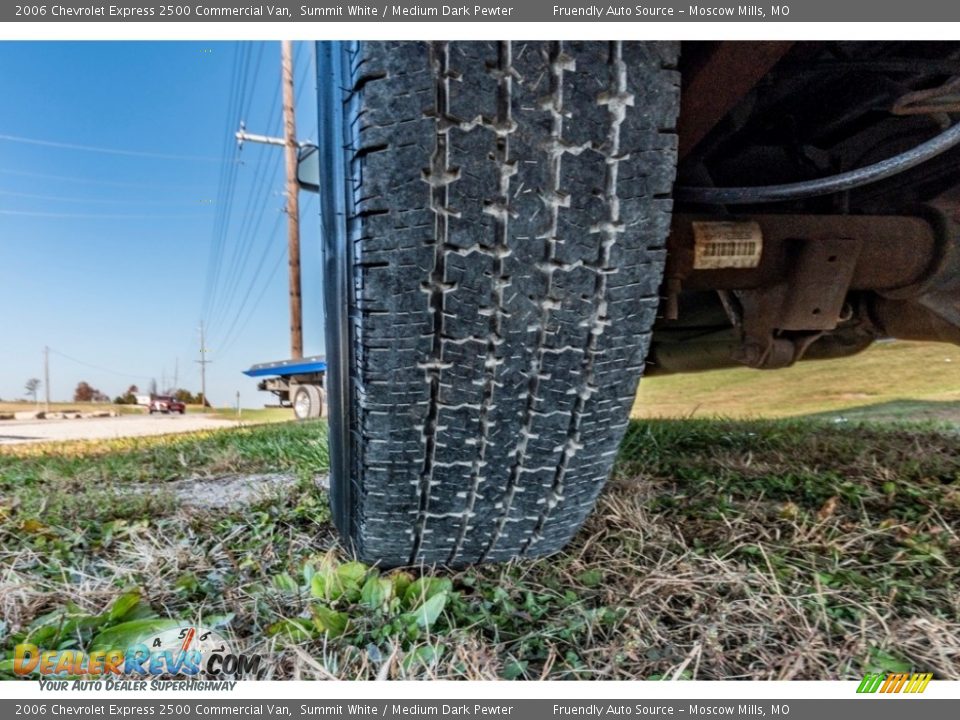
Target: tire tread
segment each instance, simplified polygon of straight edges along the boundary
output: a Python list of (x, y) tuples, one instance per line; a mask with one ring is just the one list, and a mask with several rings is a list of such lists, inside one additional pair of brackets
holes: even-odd
[(356, 110), (349, 159), (355, 202), (347, 224), (353, 241), (352, 384), (354, 401), (351, 439), (352, 516), (338, 519), (360, 557), (389, 565), (443, 563), (454, 566), (558, 551), (586, 518), (610, 470), (643, 368), (657, 306), (676, 157), (675, 121), (679, 94), (676, 43), (360, 43), (351, 59), (355, 82), (345, 101)]

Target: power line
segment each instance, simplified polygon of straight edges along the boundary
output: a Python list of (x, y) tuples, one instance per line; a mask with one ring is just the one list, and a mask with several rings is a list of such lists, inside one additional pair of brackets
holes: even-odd
[[(165, 185), (103, 180), (97, 178), (69, 176), (14, 170), (6, 168), (0, 168), (0, 174), (6, 174), (27, 177), (82, 183), (86, 185), (93, 184), (125, 188), (134, 187), (147, 189), (183, 192), (187, 187), (183, 185)], [(199, 190), (201, 186), (193, 186)]]
[(11, 197), (30, 199), (56, 201), (68, 203), (123, 205), (142, 205), (172, 207), (199, 205), (197, 201), (166, 202), (134, 199), (125, 199), (85, 198), (19, 192), (0, 189), (0, 195)]
[(291, 358), (302, 358), (302, 303), (300, 257), (299, 210), (299, 189), (296, 176), (299, 143), (296, 137), (293, 42), (285, 40), (281, 42), (281, 72), (283, 95), (282, 101), (283, 115), (283, 137), (249, 134), (242, 122), (236, 136), (240, 143), (247, 141), (283, 146), (285, 161), (286, 208), (288, 220), (289, 297)]
[(246, 45), (246, 59), (244, 65), (243, 73), (239, 84), (240, 92), (238, 99), (238, 104), (237, 109), (241, 111), (243, 110), (245, 97), (248, 96), (247, 85), (249, 74), (253, 44), (251, 43)]
[[(232, 296), (232, 291), (238, 278), (245, 266), (245, 261), (240, 260), (249, 254), (249, 244), (253, 238), (250, 232), (252, 225), (252, 218), (256, 215), (258, 223), (263, 213), (269, 197), (267, 191), (269, 176), (266, 172), (267, 166), (265, 162), (267, 155), (262, 152), (258, 156), (257, 164), (251, 182), (245, 210), (240, 226), (236, 234), (236, 241), (233, 245), (233, 250), (226, 274), (223, 279), (222, 286)], [(212, 322), (222, 308), (224, 297), (216, 298), (222, 302), (212, 304), (210, 311), (210, 318)], [(220, 288), (215, 288), (216, 293)]]
[(137, 375), (116, 371), (94, 364), (87, 362), (61, 352), (52, 348), (47, 348), (48, 352), (83, 366), (117, 376), (142, 380), (151, 376), (141, 374)]
[[(238, 232), (238, 239), (229, 269), (223, 284), (226, 292), (219, 297), (221, 302), (215, 304), (211, 310), (211, 322), (216, 324), (229, 309), (236, 295), (236, 290), (245, 274), (253, 247), (256, 243), (256, 237), (262, 223), (263, 217), (270, 200), (270, 195), (266, 181), (268, 176), (263, 174), (260, 182), (255, 184), (251, 190), (251, 196), (248, 200), (248, 208), (244, 215), (244, 220)], [(279, 165), (280, 156), (275, 156), (270, 170), (274, 175)], [(261, 152), (261, 158), (265, 157), (265, 153)]]
[(262, 41), (259, 45), (257, 58), (253, 75), (253, 81), (252, 86), (247, 98), (247, 101), (242, 113), (242, 117), (248, 117), (253, 99), (256, 93), (256, 89), (258, 84), (262, 58), (265, 47), (267, 43)]
[(271, 231), (267, 236), (267, 241), (260, 256), (256, 270), (251, 277), (245, 293), (244, 293), (242, 302), (234, 314), (227, 331), (223, 333), (222, 338), (225, 344), (241, 316), (252, 293), (258, 279), (262, 277), (261, 272), (266, 261), (270, 249), (278, 247), (282, 251), (283, 245), (274, 245), (272, 241), (275, 239), (278, 230), (283, 216), (278, 214), (277, 218)]
[(60, 213), (37, 211), (24, 211), (0, 209), (0, 215), (36, 217), (80, 219), (195, 219), (205, 216), (202, 214), (161, 215), (127, 214), (96, 214), (74, 213)]
[[(231, 336), (229, 331), (225, 334), (221, 352), (225, 351), (234, 345), (237, 339), (242, 336), (244, 330), (260, 305), (267, 291), (270, 287), (284, 257), (283, 246), (278, 246), (281, 251), (278, 255), (274, 265), (267, 276), (261, 276), (259, 271), (265, 260), (266, 250), (270, 249), (269, 244), (265, 249), (264, 257), (261, 258), (260, 266), (253, 277), (245, 295), (245, 299), (234, 318), (230, 328), (231, 332), (239, 319), (247, 299), (252, 296), (257, 278), (265, 277), (266, 281), (255, 301), (237, 329), (236, 333)], [(307, 202), (307, 206), (317, 199), (315, 195), (311, 195)], [(280, 217), (271, 232), (274, 236), (278, 228)], [(308, 214), (305, 210), (304, 214)]]
[(49, 147), (124, 156), (153, 158), (153, 159), (201, 161), (208, 162), (220, 162), (220, 158), (209, 156), (186, 155), (162, 153), (147, 151), (131, 150), (69, 143), (31, 138), (6, 134), (0, 134), (0, 141), (4, 141)]
[[(233, 251), (227, 259), (223, 251), (222, 240), (233, 217), (232, 208), (221, 217), (214, 243), (219, 242), (218, 265), (207, 288), (203, 316), (209, 320), (209, 328), (213, 328), (212, 335), (221, 339), (224, 347), (230, 347), (246, 326), (269, 287), (269, 280), (263, 287), (249, 313), (243, 315), (259, 283), (264, 277), (262, 272), (272, 247), (280, 216), (266, 238), (252, 274), (249, 270), (265, 212), (271, 197), (266, 184), (276, 171), (270, 162), (265, 166), (262, 152), (258, 157), (253, 174), (247, 186), (247, 196), (240, 226), (231, 245)], [(310, 58), (300, 51), (302, 46), (298, 45), (296, 60), (304, 58), (293, 103), (298, 103), (306, 83), (310, 69)], [(281, 84), (275, 85), (274, 100), (269, 106), (272, 110), (266, 128), (267, 132), (271, 132), (280, 107), (277, 101)], [(263, 49), (262, 44), (258, 52), (252, 92), (247, 96), (245, 111), (248, 111), (258, 86), (260, 57)], [(281, 252), (270, 274), (271, 281), (283, 258), (282, 247)], [(243, 299), (236, 311), (231, 312), (239, 293)], [(281, 159), (278, 153), (276, 163)]]
[[(239, 148), (234, 148), (235, 162), (231, 168), (231, 172), (223, 178), (222, 189), (226, 201), (218, 204), (219, 214), (214, 224), (210, 264), (208, 268), (208, 281), (202, 311), (202, 317), (209, 319), (214, 312), (221, 282), (225, 241), (233, 218), (233, 208), (239, 164)], [(253, 93), (247, 91), (247, 81), (251, 58), (252, 44), (245, 43), (240, 46), (235, 58), (233, 92), (227, 116), (228, 127), (239, 120), (245, 97), (252, 101)], [(233, 143), (229, 134), (224, 134), (223, 149), (224, 158), (228, 154)], [(259, 70), (259, 59), (254, 78), (254, 87), (257, 79), (256, 74)]]
[[(295, 102), (299, 102), (303, 89), (306, 83), (306, 77), (309, 72), (311, 65), (309, 55), (304, 64), (304, 68), (298, 80), (298, 83), (296, 87), (296, 93)], [(298, 44), (297, 48), (298, 52), (297, 53), (298, 56), (302, 54), (298, 50), (303, 46)]]
[(280, 247), (281, 251), (278, 255), (275, 263), (271, 270), (266, 282), (263, 286), (259, 295), (242, 323), (238, 328), (234, 336), (224, 343), (221, 353), (224, 353), (234, 345), (237, 339), (242, 336), (244, 330), (260, 305), (266, 292), (270, 287), (280, 267), (285, 256), (282, 245)]
[[(206, 305), (205, 316), (210, 322), (210, 326), (215, 328), (228, 310), (236, 292), (236, 288), (245, 273), (254, 241), (254, 235), (259, 228), (269, 199), (266, 186), (270, 176), (263, 174), (266, 169), (264, 162), (265, 156), (262, 152), (258, 157), (254, 173), (248, 188), (246, 207), (240, 227), (236, 234), (236, 240), (232, 245), (233, 251), (228, 262), (220, 253), (219, 264), (211, 290), (212, 300)], [(279, 95), (279, 83), (275, 88), (268, 125), (272, 126), (278, 114), (279, 109), (276, 101)], [(254, 89), (258, 79), (254, 77)], [(225, 233), (226, 225), (221, 231)]]
[[(222, 244), (224, 235), (223, 228), (228, 219), (232, 202), (237, 166), (236, 162), (231, 164), (221, 163), (217, 194), (217, 213), (215, 217), (212, 232), (206, 282), (202, 304), (201, 316), (205, 318), (219, 273), (219, 258), (222, 252)], [(239, 100), (239, 71), (242, 54), (246, 46), (238, 42), (234, 47), (234, 55), (230, 83), (231, 90), (226, 113), (226, 120), (228, 128), (233, 124)], [(225, 133), (221, 153), (222, 157), (225, 161), (230, 153), (231, 144), (228, 133)], [(235, 150), (234, 160), (238, 154)]]

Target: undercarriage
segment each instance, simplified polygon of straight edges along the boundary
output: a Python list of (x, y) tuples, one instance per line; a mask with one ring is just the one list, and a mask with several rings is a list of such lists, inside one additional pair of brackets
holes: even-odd
[(841, 357), (859, 352), (881, 337), (960, 343), (960, 232), (957, 227), (960, 172), (960, 132), (951, 119), (960, 109), (960, 45), (953, 43), (769, 43), (697, 43), (684, 46), (682, 109), (678, 127), (680, 164), (660, 315), (655, 327), (647, 373), (685, 372), (737, 365), (768, 369), (788, 366), (799, 360)]

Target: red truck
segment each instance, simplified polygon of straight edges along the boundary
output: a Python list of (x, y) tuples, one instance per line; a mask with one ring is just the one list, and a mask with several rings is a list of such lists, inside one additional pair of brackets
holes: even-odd
[(184, 414), (186, 407), (184, 403), (171, 396), (161, 395), (163, 396), (156, 396), (152, 398), (148, 407), (149, 414), (160, 412), (165, 414), (174, 413)]

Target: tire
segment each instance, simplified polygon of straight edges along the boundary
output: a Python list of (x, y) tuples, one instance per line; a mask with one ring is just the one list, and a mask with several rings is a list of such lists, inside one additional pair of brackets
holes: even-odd
[(323, 400), (321, 391), (317, 386), (311, 385), (298, 385), (294, 395), (293, 405), (295, 416), (298, 420), (304, 420), (320, 418), (322, 415), (322, 408)]
[(663, 271), (676, 163), (675, 123), (679, 93), (675, 43), (319, 43), (320, 126), (320, 157), (333, 181), (321, 190), (327, 276), (328, 388), (331, 397), (332, 509), (338, 530), (361, 559), (389, 566), (438, 563), (454, 566), (555, 553), (568, 542), (590, 512), (613, 464), (644, 365)]

